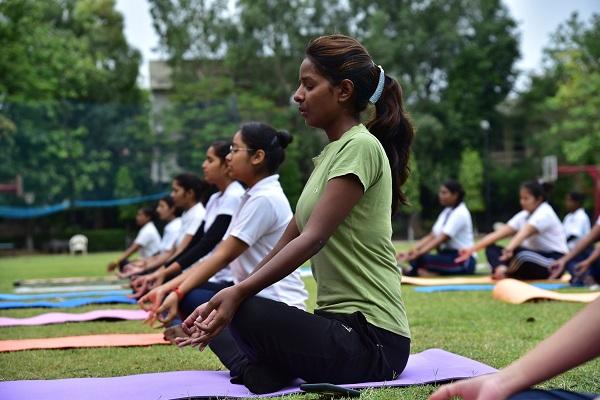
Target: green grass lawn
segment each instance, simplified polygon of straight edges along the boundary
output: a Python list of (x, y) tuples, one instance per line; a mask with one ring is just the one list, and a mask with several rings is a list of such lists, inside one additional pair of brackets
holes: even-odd
[[(411, 286), (403, 286), (403, 294), (412, 331), (412, 353), (431, 348), (442, 348), (500, 368), (517, 358), (556, 329), (581, 308), (582, 304), (542, 302), (519, 305), (510, 305), (493, 300), (489, 292), (415, 293)], [(216, 357), (208, 350), (202, 353), (190, 348), (180, 349), (174, 346), (150, 346), (152, 347), (24, 351), (0, 354), (0, 380), (43, 379), (75, 377), (105, 377), (149, 372), (198, 369), (215, 370), (223, 368)], [(83, 256), (28, 256), (0, 258), (0, 292), (11, 294), (13, 281), (21, 279), (78, 276), (103, 276), (107, 262), (115, 257), (115, 253), (100, 253)], [(0, 328), (0, 339), (36, 338), (105, 333), (156, 332), (138, 321), (120, 322), (91, 322), (32, 327)], [(600, 393), (600, 359), (561, 375), (542, 386)], [(401, 389), (370, 390), (363, 393), (363, 398), (372, 399), (425, 399), (435, 388), (434, 384)], [(42, 309), (1, 310), (0, 317), (27, 317), (50, 311)], [(58, 312), (83, 312), (108, 306), (84, 306), (78, 309), (51, 309)], [(310, 292), (309, 307), (314, 308), (315, 285), (312, 278), (305, 281)], [(109, 307), (136, 308), (128, 305), (113, 305)], [(288, 398), (317, 398), (297, 395)]]

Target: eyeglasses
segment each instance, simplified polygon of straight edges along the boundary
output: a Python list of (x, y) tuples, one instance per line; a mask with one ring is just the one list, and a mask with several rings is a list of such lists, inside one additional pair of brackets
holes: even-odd
[(230, 153), (234, 154), (239, 151), (255, 151), (254, 149), (246, 148), (239, 148), (235, 147), (232, 145), (231, 144), (229, 148), (230, 152)]

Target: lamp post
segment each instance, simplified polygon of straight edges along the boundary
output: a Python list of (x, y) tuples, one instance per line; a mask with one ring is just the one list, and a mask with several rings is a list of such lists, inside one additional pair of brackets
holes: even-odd
[(489, 135), (490, 125), (489, 121), (484, 119), (480, 121), (480, 127), (483, 133), (483, 148), (484, 178), (485, 181), (484, 186), (485, 210), (485, 226), (487, 227), (491, 225), (490, 218), (490, 211), (491, 195), (490, 176), (489, 171), (490, 167), (489, 148)]

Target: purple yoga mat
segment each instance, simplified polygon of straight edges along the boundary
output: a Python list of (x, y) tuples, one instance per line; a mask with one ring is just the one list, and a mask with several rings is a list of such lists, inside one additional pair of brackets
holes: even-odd
[[(107, 378), (81, 378), (50, 380), (31, 380), (0, 382), (0, 399), (19, 399), (28, 398), (38, 400), (57, 400), (66, 398), (91, 400), (114, 399), (122, 398), (127, 400), (158, 399), (164, 400), (194, 397), (242, 398), (251, 397), (266, 397), (294, 393), (300, 393), (299, 382), (295, 385), (275, 393), (259, 396), (253, 395), (244, 385), (237, 385), (229, 383), (229, 373), (225, 371), (179, 371), (175, 372), (155, 373)], [(393, 381), (352, 384), (343, 386), (354, 388), (383, 387), (397, 387), (438, 382), (471, 377), (495, 372), (495, 369), (484, 364), (440, 349), (431, 349), (411, 355), (406, 368), (399, 378)]]
[(142, 320), (146, 318), (148, 313), (142, 310), (108, 309), (106, 310), (96, 310), (84, 313), (46, 313), (27, 318), (16, 318), (0, 317), (0, 327), (19, 326), (29, 326), (64, 323), (69, 322), (82, 322), (103, 319), (138, 320)]

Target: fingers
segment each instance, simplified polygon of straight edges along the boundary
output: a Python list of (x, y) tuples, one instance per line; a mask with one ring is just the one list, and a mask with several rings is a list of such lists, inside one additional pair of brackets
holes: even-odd
[(200, 308), (204, 306), (202, 305), (198, 307), (183, 321), (182, 326), (183, 330), (187, 334), (189, 333), (185, 330), (190, 330), (194, 325), (195, 320), (199, 317), (200, 313)]
[(432, 394), (430, 395), (429, 400), (444, 400), (452, 398), (454, 396), (459, 396), (459, 394), (456, 388), (456, 384), (447, 384), (449, 385), (444, 385), (437, 390)]

